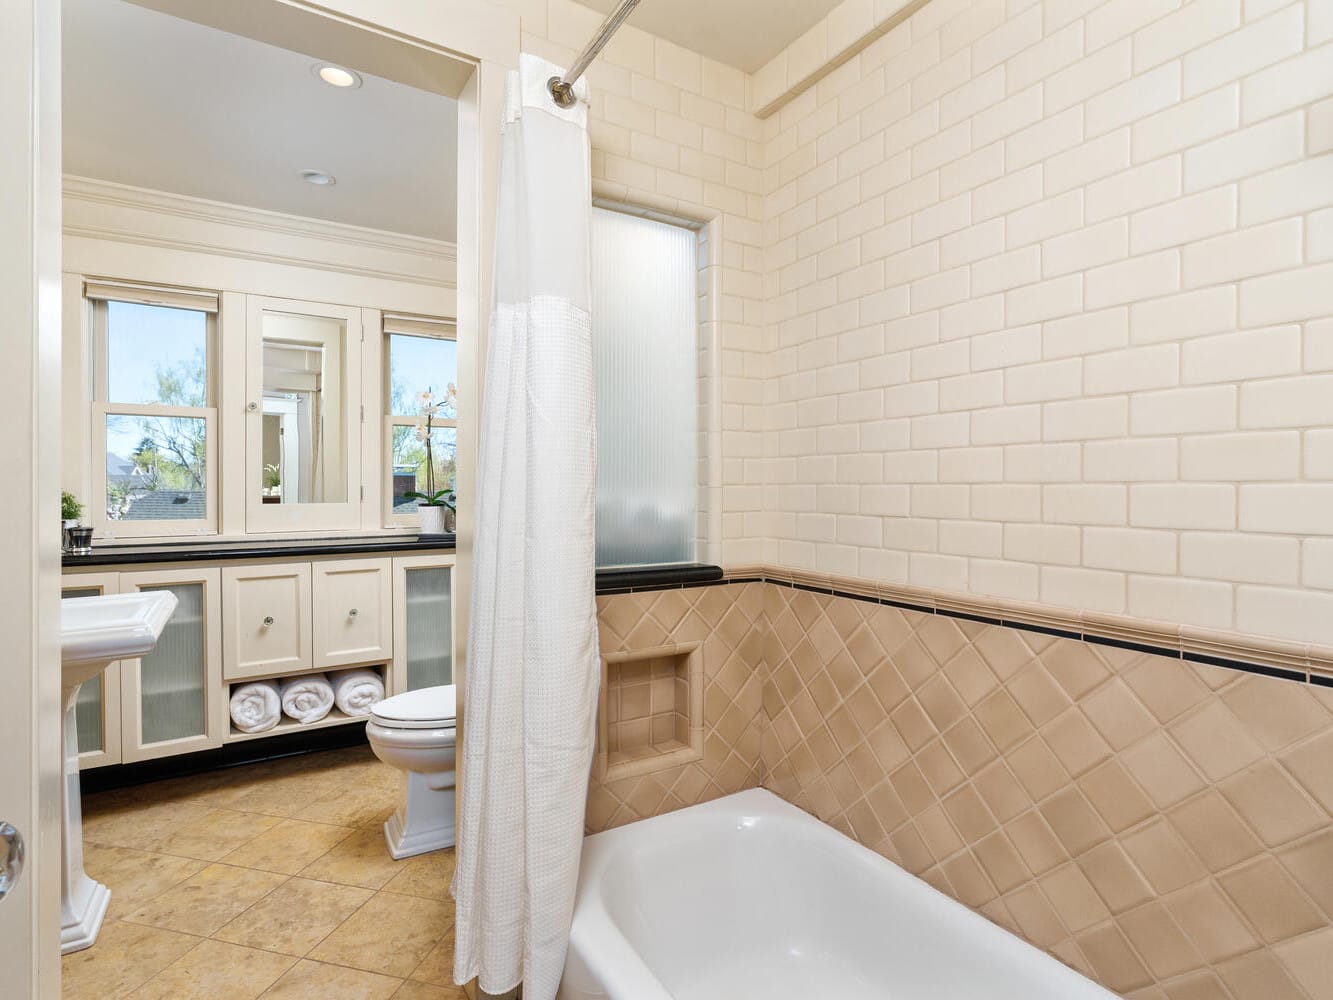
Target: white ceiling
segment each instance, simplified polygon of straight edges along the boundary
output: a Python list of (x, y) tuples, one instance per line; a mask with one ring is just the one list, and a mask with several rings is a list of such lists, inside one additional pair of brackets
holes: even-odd
[[(291, 214), (451, 241), (456, 233), (457, 103), (452, 99), (365, 74), (360, 89), (335, 89), (310, 73), (317, 59), (180, 19), (119, 0), (64, 0), (63, 104), (65, 173)], [(338, 183), (320, 188), (301, 180), (301, 170), (330, 172)]]
[[(706, 56), (749, 72), (756, 71), (817, 23), (839, 4), (840, 0), (643, 0), (629, 18), (629, 23)], [(584, 5), (608, 14), (621, 0), (578, 0)]]

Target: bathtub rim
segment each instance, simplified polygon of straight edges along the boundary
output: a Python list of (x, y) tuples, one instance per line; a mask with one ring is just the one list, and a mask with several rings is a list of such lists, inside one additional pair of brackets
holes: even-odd
[(1052, 988), (1077, 984), (1090, 1000), (1118, 1000), (1116, 994), (898, 865), (765, 788), (752, 788), (585, 837), (572, 921), (566, 976), (572, 989), (571, 1000), (580, 1000), (584, 997), (632, 997), (636, 1000), (674, 1000), (611, 916), (596, 884), (625, 844), (649, 834), (675, 835), (700, 823), (723, 819), (738, 822), (746, 818), (768, 819), (836, 845), (864, 864), (870, 864), (889, 876), (907, 880), (918, 891), (928, 892), (964, 933), (970, 930), (989, 936), (1003, 935), (1014, 948), (1016, 958), (1050, 977)]

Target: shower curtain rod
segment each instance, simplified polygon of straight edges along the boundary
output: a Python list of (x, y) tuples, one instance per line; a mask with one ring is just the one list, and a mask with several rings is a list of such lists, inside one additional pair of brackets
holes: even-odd
[(573, 86), (635, 8), (641, 0), (622, 0), (618, 7), (608, 15), (592, 39), (569, 69), (565, 77), (552, 77), (548, 82), (547, 87), (554, 102), (561, 108), (571, 108), (576, 101)]

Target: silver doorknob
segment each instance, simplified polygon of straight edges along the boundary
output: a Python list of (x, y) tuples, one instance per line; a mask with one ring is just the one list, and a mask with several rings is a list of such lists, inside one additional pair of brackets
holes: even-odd
[(3, 863), (0, 867), (0, 899), (4, 898), (14, 887), (20, 878), (24, 866), (25, 854), (24, 842), (21, 834), (14, 826), (7, 822), (0, 822), (0, 843), (5, 851)]
[(253, 412), (258, 411), (259, 407), (258, 403), (254, 402), (250, 402), (247, 407), (248, 411)]
[(265, 616), (262, 620), (262, 625), (266, 628), (270, 627), (275, 624), (275, 618), (272, 616)]
[(349, 617), (357, 617), (359, 613), (358, 609), (353, 608), (348, 611)]

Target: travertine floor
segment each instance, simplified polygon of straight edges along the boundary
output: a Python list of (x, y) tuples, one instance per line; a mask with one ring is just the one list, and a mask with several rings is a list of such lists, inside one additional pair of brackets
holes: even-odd
[(64, 997), (70, 1000), (253, 1000), (260, 997), (326, 1000), (463, 1000), (464, 992), (452, 986), (453, 905), (447, 892), (455, 861), (452, 849), (395, 863), (386, 852), (380, 824), (394, 809), (399, 774), (377, 761), (366, 747), (311, 755), (84, 797), (86, 871), (112, 889), (111, 909), (96, 946), (63, 959)]

